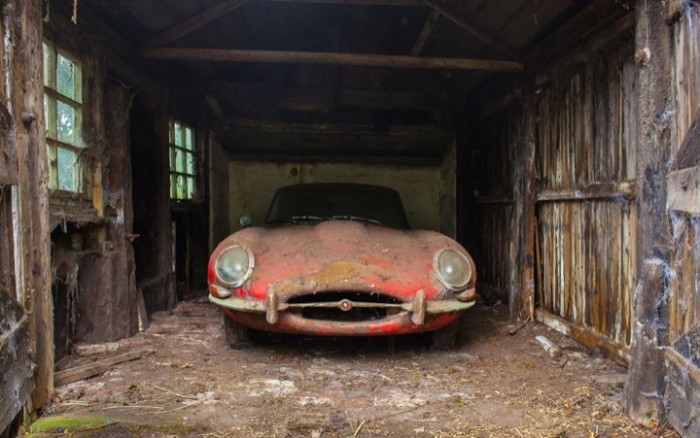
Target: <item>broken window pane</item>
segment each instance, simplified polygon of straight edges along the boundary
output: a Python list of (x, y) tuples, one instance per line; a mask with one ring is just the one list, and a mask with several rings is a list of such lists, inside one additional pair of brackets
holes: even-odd
[(59, 54), (58, 56), (57, 69), (57, 91), (63, 95), (75, 100), (76, 96), (76, 88), (75, 84), (76, 72), (76, 67), (73, 62)]
[(58, 140), (70, 144), (76, 144), (75, 119), (75, 109), (63, 102), (57, 101), (57, 126)]
[(78, 191), (78, 186), (76, 178), (79, 169), (78, 154), (72, 150), (65, 148), (61, 148), (59, 147), (57, 152), (58, 168), (58, 189), (70, 191)]

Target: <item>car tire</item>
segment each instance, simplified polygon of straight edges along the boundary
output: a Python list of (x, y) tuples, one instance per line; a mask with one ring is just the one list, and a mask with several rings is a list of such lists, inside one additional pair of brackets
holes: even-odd
[(224, 315), (224, 323), (227, 343), (231, 349), (240, 350), (250, 348), (253, 344), (251, 329), (234, 321), (225, 314)]
[(434, 350), (443, 350), (442, 351), (458, 349), (459, 327), (459, 319), (431, 333), (431, 349)]

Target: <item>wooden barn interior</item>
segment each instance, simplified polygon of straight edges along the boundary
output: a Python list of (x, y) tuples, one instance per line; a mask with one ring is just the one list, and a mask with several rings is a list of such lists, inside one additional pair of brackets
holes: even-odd
[[(696, 396), (700, 387), (699, 351), (700, 287), (700, 2), (689, 0), (2, 0), (1, 17), (0, 194), (0, 430), (8, 430), (22, 412), (37, 414), (53, 392), (53, 365), (77, 344), (113, 341), (135, 335), (153, 312), (172, 309), (178, 302), (206, 295), (206, 265), (213, 246), (239, 227), (239, 218), (247, 215), (260, 224), (275, 187), (302, 182), (362, 182), (391, 186), (401, 193), (412, 227), (434, 229), (455, 238), (473, 254), (479, 271), (479, 294), (508, 303), (512, 321), (532, 320), (552, 327), (630, 368), (625, 391), (627, 415), (643, 424), (666, 416), (683, 436), (698, 436), (700, 422), (688, 420), (697, 412), (698, 398), (675, 395), (674, 382), (690, 374)], [(694, 338), (691, 350), (673, 347)]]

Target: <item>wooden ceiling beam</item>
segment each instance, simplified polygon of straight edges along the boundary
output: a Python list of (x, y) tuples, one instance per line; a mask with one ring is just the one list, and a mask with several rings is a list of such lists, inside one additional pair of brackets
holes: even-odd
[(152, 59), (204, 61), (253, 62), (276, 63), (295, 63), (337, 65), (351, 65), (396, 68), (439, 69), (451, 69), (514, 72), (522, 71), (524, 67), (521, 62), (481, 59), (420, 57), (387, 55), (318, 52), (243, 50), (229, 49), (193, 48), (174, 48), (169, 47), (145, 49), (143, 57)]
[(509, 47), (484, 31), (469, 23), (466, 17), (465, 17), (440, 0), (421, 0), (427, 5), (447, 18), (478, 39), (511, 58), (517, 60), (521, 57), (515, 50)]
[(232, 11), (248, 2), (248, 0), (225, 0), (177, 24), (167, 29), (146, 43), (146, 47), (159, 47), (174, 41), (215, 20)]
[(379, 6), (425, 6), (422, 0), (256, 0), (258, 1), (288, 3), (304, 3), (327, 4), (359, 5), (372, 6), (376, 5)]
[(440, 16), (439, 12), (432, 10), (428, 16), (419, 36), (416, 41), (411, 51), (411, 56), (419, 56), (427, 40), (431, 34)]

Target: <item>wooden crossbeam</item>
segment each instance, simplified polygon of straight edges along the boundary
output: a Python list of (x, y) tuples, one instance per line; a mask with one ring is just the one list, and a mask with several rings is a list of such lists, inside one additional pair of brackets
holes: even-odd
[(149, 41), (146, 45), (148, 47), (159, 47), (174, 41), (203, 26), (210, 22), (215, 20), (241, 6), (249, 0), (226, 0), (215, 5), (167, 29)]
[(521, 62), (480, 59), (415, 57), (388, 55), (290, 51), (273, 51), (197, 48), (153, 48), (144, 50), (144, 58), (157, 59), (211, 61), (245, 62), (296, 63), (336, 65), (355, 65), (381, 67), (435, 69), (450, 69), (516, 72), (524, 70)]
[(411, 56), (419, 56), (427, 40), (431, 34), (440, 16), (439, 12), (433, 10), (428, 16), (419, 36), (416, 41), (411, 51)]
[(420, 0), (257, 0), (260, 1), (286, 3), (304, 3), (327, 4), (344, 4), (371, 6), (375, 5), (382, 6), (422, 6), (425, 4)]
[(516, 53), (513, 49), (507, 46), (479, 28), (469, 23), (466, 17), (465, 17), (440, 0), (421, 0), (427, 5), (447, 18), (478, 39), (494, 48), (500, 52), (507, 55), (513, 59), (520, 59), (520, 55)]

